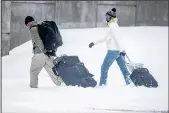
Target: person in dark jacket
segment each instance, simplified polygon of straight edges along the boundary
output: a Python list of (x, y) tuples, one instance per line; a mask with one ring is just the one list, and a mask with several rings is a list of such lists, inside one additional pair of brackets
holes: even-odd
[(33, 54), (30, 70), (30, 87), (33, 88), (38, 88), (38, 76), (42, 69), (44, 67), (46, 71), (47, 71), (51, 78), (54, 83), (58, 86), (60, 86), (62, 82), (62, 80), (59, 76), (55, 75), (52, 69), (53, 65), (54, 67), (53, 63), (54, 57), (52, 56), (56, 53), (51, 52), (47, 52), (44, 47), (43, 43), (39, 35), (37, 27), (38, 24), (37, 23), (32, 16), (27, 16), (25, 19), (25, 24), (29, 29), (31, 36), (33, 46), (33, 50), (34, 56)]

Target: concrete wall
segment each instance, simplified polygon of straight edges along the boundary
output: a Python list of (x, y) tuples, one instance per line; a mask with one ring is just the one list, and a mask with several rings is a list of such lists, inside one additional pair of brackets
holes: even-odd
[(2, 1), (2, 33), (1, 37), (2, 35), (1, 41), (2, 47), (1, 45), (2, 49), (1, 51), (3, 56), (4, 55), (5, 55), (9, 54), (10, 46), (10, 39), (11, 31), (10, 27), (11, 19), (10, 21), (11, 17), (11, 2), (9, 1)]
[(29, 2), (27, 3), (13, 2), (11, 6), (11, 36), (10, 45), (10, 49), (12, 49), (18, 45), (19, 44), (21, 44), (29, 40), (30, 40), (30, 35), (27, 27), (25, 26), (24, 21), (25, 17), (29, 15), (33, 16), (37, 21), (46, 20), (55, 20), (55, 4), (53, 3), (33, 3)]
[(136, 21), (136, 25), (143, 26), (141, 25), (147, 26), (145, 25), (152, 26), (168, 26), (168, 1), (150, 1), (152, 2), (148, 1), (139, 1), (137, 4)]
[(92, 1), (61, 1), (59, 2), (58, 11), (58, 24), (60, 27), (61, 28), (82, 28), (87, 27), (92, 28), (90, 27), (95, 27), (96, 13), (96, 3), (98, 2)]
[[(1, 82), (0, 87), (0, 97), (2, 97), (2, 60), (0, 60), (0, 65), (1, 63), (0, 68), (0, 74), (1, 72), (0, 79)], [(0, 104), (0, 113), (2, 110), (2, 98), (0, 98), (1, 103)], [(1, 31), (1, 22), (2, 22), (0, 17), (0, 37), (2, 32)], [(1, 5), (2, 5), (0, 1), (0, 16), (2, 14), (1, 11)], [(0, 41), (0, 50), (2, 50), (1, 47), (1, 38)], [(0, 54), (1, 56), (1, 51)]]
[(44, 20), (54, 20), (57, 24), (59, 28), (85, 28), (102, 27), (106, 26), (105, 20), (105, 13), (113, 7), (117, 8), (117, 15), (119, 19), (119, 26), (138, 26), (142, 25), (147, 26), (145, 25), (156, 26), (168, 26), (168, 1), (26, 1), (20, 1), (4, 2), (3, 0), (2, 5), (2, 55), (8, 54), (10, 50), (19, 45), (29, 40), (30, 40), (30, 35), (27, 28), (24, 24), (24, 20), (27, 15), (32, 15), (36, 20), (40, 22)]
[[(2, 22), (0, 17), (0, 37), (2, 32), (1, 31), (1, 27), (2, 23), (1, 25)], [(1, 1), (0, 4), (0, 16), (2, 14), (1, 11)], [(1, 37), (0, 40), (0, 51), (2, 50), (1, 45)], [(1, 52), (0, 53), (1, 56)], [(1, 63), (1, 62), (0, 61), (0, 63)], [(1, 110), (1, 109), (0, 108), (0, 110)]]

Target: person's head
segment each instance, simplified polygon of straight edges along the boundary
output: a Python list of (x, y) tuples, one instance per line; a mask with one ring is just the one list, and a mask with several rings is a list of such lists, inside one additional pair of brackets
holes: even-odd
[(116, 8), (112, 8), (111, 10), (106, 13), (106, 21), (109, 22), (112, 18), (116, 18)]
[(31, 27), (30, 26), (34, 20), (35, 19), (31, 16), (27, 16), (25, 19), (25, 24), (27, 27)]

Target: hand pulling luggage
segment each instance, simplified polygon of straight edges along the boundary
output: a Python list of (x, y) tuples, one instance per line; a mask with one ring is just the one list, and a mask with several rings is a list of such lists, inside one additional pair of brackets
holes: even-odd
[(77, 56), (71, 56), (63, 55), (65, 56), (58, 57), (58, 58), (54, 60), (54, 65), (53, 69), (54, 73), (61, 77), (64, 82), (67, 86), (80, 86), (85, 88), (88, 87), (94, 87), (98, 84), (97, 83), (94, 79), (92, 74), (90, 73), (89, 72), (85, 66), (79, 59)]

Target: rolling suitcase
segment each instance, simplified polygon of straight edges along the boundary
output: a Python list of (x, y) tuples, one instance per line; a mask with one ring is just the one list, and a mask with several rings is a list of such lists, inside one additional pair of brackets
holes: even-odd
[(150, 88), (154, 88), (158, 87), (158, 83), (149, 71), (148, 69), (143, 67), (143, 64), (138, 63), (134, 63), (130, 61), (129, 57), (126, 55), (126, 56), (129, 61), (129, 63), (127, 63), (127, 66), (131, 73), (130, 78), (135, 85), (136, 86), (144, 86)]
[(94, 87), (98, 84), (97, 83), (94, 79), (92, 74), (90, 73), (89, 72), (85, 66), (79, 59), (77, 56), (71, 56), (63, 55), (65, 56), (58, 57), (58, 58), (54, 60), (54, 65), (53, 70), (55, 74), (61, 77), (64, 83), (68, 86), (80, 86), (85, 88), (88, 87)]

